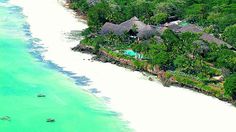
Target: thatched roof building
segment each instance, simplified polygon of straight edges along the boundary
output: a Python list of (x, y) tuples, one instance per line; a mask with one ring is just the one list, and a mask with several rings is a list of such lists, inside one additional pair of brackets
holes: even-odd
[(119, 25), (107, 22), (102, 26), (100, 33), (101, 34), (115, 33), (115, 34), (120, 35), (123, 33), (117, 31), (121, 30), (119, 29)]
[(106, 34), (113, 33), (117, 35), (121, 35), (125, 33), (125, 32), (129, 32), (133, 30), (135, 26), (136, 31), (135, 36), (139, 37), (140, 38), (147, 38), (153, 36), (156, 32), (155, 26), (147, 25), (139, 20), (137, 17), (133, 17), (133, 18), (120, 24), (106, 23), (102, 26), (100, 33), (101, 34), (105, 35)]
[(224, 45), (231, 49), (235, 49), (233, 47), (222, 40), (219, 39), (210, 34), (204, 33), (203, 29), (200, 27), (196, 25), (192, 24), (188, 24), (184, 26), (179, 25), (181, 24), (175, 23), (167, 23), (162, 27), (160, 29), (161, 33), (162, 32), (167, 28), (168, 28), (177, 33), (191, 32), (192, 33), (200, 33), (202, 34), (200, 38), (201, 39), (209, 43), (214, 43), (221, 46), (222, 45)]
[(180, 30), (181, 28), (182, 27), (176, 24), (172, 24), (168, 26), (168, 28), (175, 32), (179, 32), (179, 28)]
[(215, 43), (219, 45), (224, 45), (231, 49), (232, 48), (234, 48), (232, 46), (221, 40), (217, 38), (212, 35), (205, 33), (203, 33), (203, 34), (200, 38), (205, 41), (209, 43)]
[(182, 27), (177, 30), (177, 32), (182, 32), (180, 33), (184, 32), (188, 32), (197, 33), (202, 33), (203, 31), (201, 28), (193, 24), (188, 24), (190, 25), (184, 26)]

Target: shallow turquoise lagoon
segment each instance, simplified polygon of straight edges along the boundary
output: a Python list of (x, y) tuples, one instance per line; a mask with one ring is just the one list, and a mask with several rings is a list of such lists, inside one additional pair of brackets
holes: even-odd
[[(7, 116), (10, 116), (9, 120), (0, 120), (0, 132), (128, 132), (131, 130), (127, 128), (127, 123), (121, 120), (117, 114), (108, 110), (103, 99), (97, 98), (90, 93), (84, 91), (77, 85), (76, 85), (74, 80), (62, 73), (60, 69), (51, 63), (44, 63), (40, 57), (39, 52), (40, 47), (35, 47), (34, 43), (36, 39), (33, 39), (29, 30), (30, 26), (26, 23), (25, 18), (22, 13), (22, 9), (19, 7), (11, 5), (5, 0), (0, 0), (0, 118)], [(50, 123), (45, 121), (49, 118), (53, 118), (56, 122)], [(82, 84), (86, 83), (90, 79), (85, 79), (81, 77)], [(36, 96), (43, 93), (46, 97), (40, 98)]]

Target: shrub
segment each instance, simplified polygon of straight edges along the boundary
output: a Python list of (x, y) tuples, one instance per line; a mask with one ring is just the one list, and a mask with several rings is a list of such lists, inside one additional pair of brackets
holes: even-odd
[(153, 24), (157, 24), (166, 22), (166, 21), (168, 18), (168, 14), (164, 13), (159, 13), (157, 14), (152, 17), (151, 16), (151, 20)]
[(79, 10), (85, 13), (88, 11), (89, 7), (89, 5), (88, 5), (86, 0), (72, 0), (70, 6), (70, 8), (75, 10)]
[(135, 66), (136, 69), (139, 70), (143, 70), (144, 66), (145, 66), (144, 62), (138, 61), (139, 60), (134, 60), (133, 62)]
[(235, 47), (236, 47), (236, 24), (231, 26), (230, 26), (226, 28), (223, 34), (223, 36), (225, 40), (226, 41), (231, 44)]
[(233, 74), (227, 78), (224, 84), (225, 92), (225, 94), (227, 94), (231, 96), (235, 101), (236, 97), (236, 73)]

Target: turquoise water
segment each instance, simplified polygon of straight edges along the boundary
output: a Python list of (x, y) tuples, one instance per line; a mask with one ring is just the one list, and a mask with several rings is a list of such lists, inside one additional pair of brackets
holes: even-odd
[[(89, 93), (82, 90), (78, 85), (86, 85), (89, 79), (82, 77), (77, 77), (77, 81), (67, 76), (71, 73), (62, 71), (59, 67), (48, 62), (48, 63), (43, 62), (39, 54), (40, 48), (32, 44), (39, 40), (31, 38), (31, 34), (29, 31), (30, 26), (26, 23), (25, 18), (22, 13), (22, 9), (16, 6), (12, 6), (5, 0), (0, 0), (0, 118), (7, 116), (10, 116), (9, 120), (0, 120), (0, 132), (128, 132), (131, 130), (127, 128), (127, 123), (121, 120), (117, 114), (111, 111), (107, 110), (104, 100), (96, 97)], [(52, 123), (45, 122), (48, 118), (52, 118), (56, 121)], [(43, 93), (46, 97), (40, 98), (36, 96)]]
[(133, 57), (138, 57), (136, 58), (142, 59), (143, 57), (143, 55), (135, 52), (132, 50), (125, 50), (124, 53), (125, 55)]

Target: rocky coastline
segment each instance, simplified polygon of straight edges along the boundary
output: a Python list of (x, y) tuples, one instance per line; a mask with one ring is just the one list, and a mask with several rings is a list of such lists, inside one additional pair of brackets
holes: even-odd
[[(142, 70), (138, 69), (137, 70), (132, 62), (132, 61), (126, 59), (114, 57), (105, 51), (100, 49), (101, 50), (96, 51), (94, 47), (85, 45), (84, 44), (80, 44), (75, 47), (71, 49), (74, 51), (75, 51), (83, 53), (90, 54), (94, 55), (92, 59), (93, 60), (102, 62), (107, 63), (115, 64), (115, 65), (130, 69), (131, 70), (138, 71), (153, 75), (154, 76), (166, 87), (172, 86), (176, 86), (188, 89), (210, 96), (218, 98), (218, 99), (229, 103), (235, 106), (235, 101), (231, 99), (216, 96), (214, 93), (204, 90), (198, 87), (187, 84), (181, 83), (183, 82), (179, 82), (173, 77), (168, 77), (164, 74), (166, 74), (166, 72), (162, 70), (160, 70), (158, 66), (156, 66), (152, 68), (148, 66)], [(150, 77), (149, 79), (150, 81), (154, 81), (154, 79)]]

